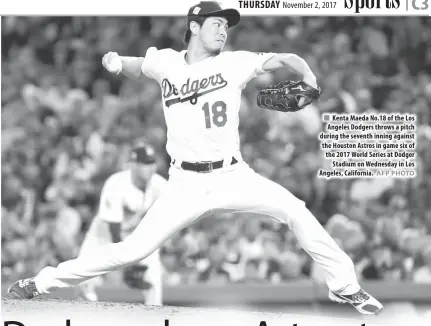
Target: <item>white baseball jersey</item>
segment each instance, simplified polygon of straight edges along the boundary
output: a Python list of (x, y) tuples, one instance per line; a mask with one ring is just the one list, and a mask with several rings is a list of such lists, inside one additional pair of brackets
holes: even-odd
[(149, 181), (146, 191), (144, 192), (133, 184), (130, 170), (125, 170), (116, 173), (109, 177), (103, 186), (100, 199), (99, 210), (92, 223), (84, 241), (81, 251), (98, 244), (102, 244), (112, 242), (109, 230), (109, 225), (105, 222), (121, 223), (122, 240), (126, 237), (134, 230), (150, 207), (157, 199), (160, 195), (167, 182), (162, 176), (155, 174)]
[(275, 54), (271, 53), (255, 53), (244, 51), (227, 51), (193, 64), (188, 64), (185, 59), (186, 50), (180, 52), (170, 49), (157, 50), (153, 47), (148, 49), (142, 67), (142, 72), (147, 76), (154, 79), (160, 84), (165, 118), (167, 126), (167, 143), (166, 148), (169, 155), (176, 160), (196, 162), (197, 161), (216, 161), (233, 157), (240, 158), (239, 117), (239, 112), (241, 101), (241, 92), (249, 81), (263, 72), (262, 65)]

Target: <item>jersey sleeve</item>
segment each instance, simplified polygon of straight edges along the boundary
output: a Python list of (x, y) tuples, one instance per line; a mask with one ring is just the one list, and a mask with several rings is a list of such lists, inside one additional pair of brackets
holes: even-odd
[(155, 47), (150, 47), (147, 51), (143, 62), (141, 68), (142, 73), (148, 77), (153, 79), (160, 83), (162, 79), (164, 69), (167, 63), (165, 59), (166, 50), (159, 50)]
[(121, 189), (121, 185), (118, 184), (118, 179), (111, 177), (106, 182), (103, 187), (101, 194), (98, 215), (101, 220), (112, 223), (119, 223), (123, 222), (124, 218), (123, 210), (121, 192), (117, 189)]
[(262, 68), (265, 62), (275, 55), (275, 53), (260, 53), (245, 51), (234, 51), (233, 63), (236, 68), (237, 66), (236, 72), (239, 79), (240, 88), (244, 88), (249, 81), (265, 72)]

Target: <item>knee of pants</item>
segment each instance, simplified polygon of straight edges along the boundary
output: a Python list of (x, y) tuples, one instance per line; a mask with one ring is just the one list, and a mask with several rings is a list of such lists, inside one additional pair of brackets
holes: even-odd
[(274, 197), (272, 201), (271, 214), (269, 214), (273, 216), (277, 219), (284, 223), (288, 224), (289, 228), (291, 228), (292, 220), (296, 217), (300, 218), (300, 216), (304, 214), (307, 210), (306, 205), (305, 207), (305, 202), (299, 199), (292, 195), (286, 198), (285, 196), (281, 197)]

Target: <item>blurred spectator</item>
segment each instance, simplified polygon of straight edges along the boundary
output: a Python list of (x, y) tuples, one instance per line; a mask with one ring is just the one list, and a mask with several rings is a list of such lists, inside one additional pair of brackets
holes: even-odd
[(414, 274), (413, 279), (415, 282), (422, 283), (431, 283), (431, 244), (430, 242), (422, 251), (422, 257), (424, 261), (424, 265), (416, 270)]

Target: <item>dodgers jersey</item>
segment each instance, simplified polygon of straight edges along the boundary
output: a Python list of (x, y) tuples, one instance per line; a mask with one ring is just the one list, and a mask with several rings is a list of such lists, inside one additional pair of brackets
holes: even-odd
[(153, 47), (148, 49), (141, 70), (147, 76), (157, 81), (161, 87), (163, 107), (167, 128), (167, 140), (166, 149), (172, 159), (184, 161), (216, 161), (233, 157), (241, 157), (240, 149), (239, 124), (239, 113), (241, 101), (241, 92), (249, 81), (263, 72), (262, 65), (275, 54), (271, 53), (256, 53), (245, 51), (226, 51), (193, 64), (188, 64), (185, 59), (186, 49), (180, 52), (170, 49), (157, 49)]
[(111, 175), (107, 180), (102, 188), (99, 207), (96, 217), (94, 219), (89, 231), (89, 237), (95, 236), (101, 240), (111, 242), (111, 237), (109, 231), (108, 223), (104, 222), (121, 223), (122, 239), (128, 236), (137, 226), (145, 214), (160, 195), (167, 182), (162, 176), (155, 174), (150, 179), (145, 192), (138, 188), (133, 184), (130, 170), (124, 170)]

